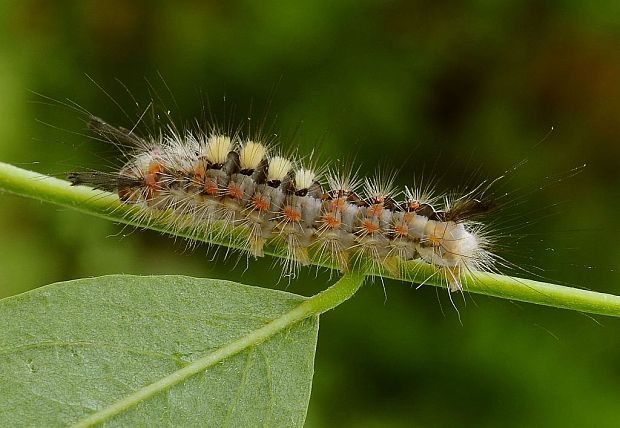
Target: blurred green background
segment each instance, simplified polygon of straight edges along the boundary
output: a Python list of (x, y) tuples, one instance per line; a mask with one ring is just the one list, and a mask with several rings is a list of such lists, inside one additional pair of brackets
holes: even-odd
[[(618, 276), (619, 239), (620, 95), (620, 2), (614, 1), (479, 1), (456, 5), (410, 1), (121, 2), (111, 1), (50, 2), (42, 1), (3, 2), (0, 6), (0, 160), (54, 175), (84, 167), (114, 168), (119, 154), (87, 137), (83, 115), (35, 93), (63, 102), (69, 99), (111, 122), (130, 127), (154, 95), (183, 122), (200, 115), (206, 104), (220, 121), (243, 122), (250, 113), (255, 123), (265, 120), (287, 148), (294, 144), (303, 155), (315, 148), (323, 161), (355, 158), (363, 174), (371, 174), (377, 166), (400, 170), (399, 184), (412, 184), (414, 176), (434, 177), (440, 190), (450, 190), (475, 177), (495, 177), (525, 158), (530, 160), (500, 186), (514, 202), (494, 220), (503, 235), (501, 254), (526, 270), (518, 273), (620, 295)], [(444, 290), (389, 281), (368, 284), (349, 302), (323, 317), (317, 355), (315, 383), (307, 421), (308, 427), (459, 426), (616, 426), (620, 425), (620, 321), (477, 296), (454, 296), (462, 318), (462, 325)], [(183, 244), (150, 232), (134, 231), (72, 211), (4, 194), (0, 198), (0, 298), (56, 281), (114, 273), (173, 274), (224, 278), (310, 295), (328, 286), (329, 275), (306, 270), (298, 281), (278, 282), (279, 270), (270, 259), (238, 265), (202, 248), (186, 252)], [(567, 171), (586, 162), (588, 166), (572, 179)], [(97, 87), (102, 86), (129, 116)]]

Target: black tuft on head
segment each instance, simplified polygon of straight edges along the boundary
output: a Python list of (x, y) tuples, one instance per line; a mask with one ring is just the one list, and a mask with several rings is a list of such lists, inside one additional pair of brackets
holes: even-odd
[(133, 132), (122, 127), (114, 127), (103, 120), (95, 116), (90, 116), (88, 122), (89, 129), (105, 140), (115, 144), (117, 144), (134, 147), (147, 147), (147, 142), (135, 134)]
[(487, 214), (495, 210), (499, 207), (492, 199), (485, 199), (481, 200), (477, 199), (460, 199), (448, 210), (444, 214), (445, 221), (453, 221), (457, 222), (465, 220), (470, 220), (478, 218)]
[(140, 186), (142, 184), (141, 180), (135, 178), (123, 176), (119, 176), (115, 174), (95, 171), (96, 172), (72, 172), (68, 174), (67, 178), (71, 183), (72, 186), (85, 185), (95, 189), (113, 192), (120, 188), (128, 188)]

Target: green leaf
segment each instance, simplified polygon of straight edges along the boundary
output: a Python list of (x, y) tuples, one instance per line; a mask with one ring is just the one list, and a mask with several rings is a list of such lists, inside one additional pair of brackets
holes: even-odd
[(188, 426), (301, 426), (304, 421), (310, 395), (319, 316), (308, 310), (299, 311), (312, 300), (285, 292), (253, 287), (227, 281), (173, 276), (141, 277), (120, 275), (58, 283), (0, 301), (0, 426), (54, 426), (72, 424), (82, 421), (84, 426), (105, 421), (110, 426)]

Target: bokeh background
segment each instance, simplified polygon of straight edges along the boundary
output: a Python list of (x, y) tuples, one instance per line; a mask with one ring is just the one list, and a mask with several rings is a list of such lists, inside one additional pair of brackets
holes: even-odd
[[(501, 254), (522, 268), (517, 274), (619, 294), (618, 268), (619, 245), (620, 89), (620, 1), (480, 1), (454, 5), (413, 1), (228, 1), (144, 2), (104, 1), (55, 2), (26, 0), (0, 3), (0, 160), (54, 175), (84, 167), (112, 168), (119, 154), (86, 136), (83, 114), (61, 105), (72, 101), (113, 123), (131, 127), (151, 99), (184, 122), (201, 115), (205, 107), (222, 122), (244, 123), (248, 117), (280, 136), (283, 147), (298, 147), (301, 154), (314, 150), (325, 162), (356, 158), (361, 174), (372, 174), (376, 167), (400, 171), (398, 183), (411, 184), (414, 176), (434, 179), (441, 191), (457, 188), (469, 180), (494, 177), (525, 159), (530, 160), (500, 186), (514, 202), (494, 220), (502, 232)], [(322, 318), (314, 387), (307, 423), (308, 427), (459, 426), (618, 426), (620, 419), (620, 321), (478, 296), (454, 297), (462, 322), (443, 290), (387, 281), (366, 285), (354, 299)], [(278, 280), (279, 271), (269, 259), (250, 263), (247, 270), (221, 257), (205, 256), (206, 247), (187, 252), (183, 244), (150, 232), (122, 230), (120, 226), (72, 211), (0, 193), (0, 298), (56, 281), (113, 273), (174, 274), (224, 278), (310, 295), (326, 287), (331, 279), (324, 273), (307, 272), (289, 284)], [(584, 163), (588, 166), (575, 177), (568, 171)]]

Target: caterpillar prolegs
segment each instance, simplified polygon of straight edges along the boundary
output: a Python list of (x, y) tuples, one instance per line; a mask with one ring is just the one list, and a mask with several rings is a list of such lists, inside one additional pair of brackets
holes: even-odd
[(317, 169), (298, 159), (282, 155), (259, 138), (248, 138), (237, 133), (227, 134), (218, 130), (178, 132), (171, 128), (154, 136), (143, 137), (130, 130), (113, 126), (91, 115), (88, 126), (99, 137), (114, 144), (126, 147), (127, 161), (118, 172), (72, 172), (68, 177), (73, 185), (85, 185), (102, 190), (116, 192), (122, 203), (139, 205), (145, 217), (152, 213), (165, 213), (169, 231), (190, 230), (190, 236), (209, 236), (223, 231), (212, 226), (216, 222), (224, 222), (227, 230), (240, 230), (243, 241), (239, 246), (251, 256), (262, 257), (264, 246), (272, 240), (281, 240), (285, 245), (284, 269), (293, 275), (300, 266), (309, 265), (312, 254), (341, 271), (370, 268), (380, 272), (387, 269), (392, 275), (407, 279), (399, 267), (405, 261), (417, 259), (433, 266), (451, 291), (462, 290), (462, 276), (492, 269), (495, 257), (491, 250), (492, 243), (480, 218), (497, 207), (487, 194), (491, 184), (484, 183), (466, 194), (455, 197), (436, 195), (424, 188), (407, 187), (397, 192), (392, 179), (379, 175), (374, 178), (359, 178), (352, 171), (333, 168)]

